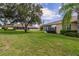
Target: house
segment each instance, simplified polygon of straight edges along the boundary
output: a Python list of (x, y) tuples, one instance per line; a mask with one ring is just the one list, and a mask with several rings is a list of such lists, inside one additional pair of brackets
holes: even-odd
[[(8, 25), (3, 25), (0, 27), (4, 28), (4, 27), (8, 29), (13, 29), (24, 30), (25, 28), (25, 23), (21, 22), (15, 22), (17, 23), (6, 24)], [(27, 29), (39, 29), (39, 24), (28, 24)]]
[[(62, 20), (60, 20), (46, 24), (44, 24), (42, 25), (44, 30), (48, 29), (46, 28), (51, 28), (51, 27), (55, 28), (56, 33), (58, 33), (59, 34), (62, 29)], [(73, 16), (71, 22), (70, 29), (73, 30), (77, 30), (77, 17), (75, 16)]]

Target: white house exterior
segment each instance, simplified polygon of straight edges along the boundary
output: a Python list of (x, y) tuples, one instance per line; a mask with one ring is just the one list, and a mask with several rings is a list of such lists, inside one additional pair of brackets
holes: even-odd
[[(62, 20), (58, 20), (60, 21), (57, 21), (50, 23), (42, 25), (43, 27), (47, 26), (51, 26), (49, 27), (54, 26), (56, 27), (56, 33), (59, 34), (62, 29)], [(77, 30), (77, 17), (75, 16), (73, 16), (71, 22), (71, 30)]]

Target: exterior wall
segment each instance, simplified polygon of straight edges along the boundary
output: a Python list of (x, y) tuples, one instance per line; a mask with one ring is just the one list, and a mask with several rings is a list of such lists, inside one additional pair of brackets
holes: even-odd
[[(56, 33), (59, 34), (60, 34), (60, 30), (62, 30), (62, 20), (57, 21), (52, 23), (47, 24), (50, 25), (57, 25), (55, 26), (56, 28)], [(71, 22), (72, 22), (71, 25), (71, 30), (77, 30), (77, 17), (75, 16), (73, 16)], [(44, 25), (44, 30), (46, 30), (46, 27)]]
[(71, 25), (71, 30), (77, 30), (77, 22), (73, 22)]
[(21, 24), (20, 24), (14, 24), (14, 27), (25, 27), (24, 23), (23, 25)]
[[(62, 31), (62, 24), (60, 23), (61, 24), (57, 24), (56, 27), (56, 33), (59, 34), (60, 32), (61, 29)], [(73, 22), (71, 25), (71, 30), (77, 30), (77, 22)]]
[(62, 24), (57, 24), (56, 27), (56, 33), (59, 34), (60, 32), (61, 29), (62, 31)]

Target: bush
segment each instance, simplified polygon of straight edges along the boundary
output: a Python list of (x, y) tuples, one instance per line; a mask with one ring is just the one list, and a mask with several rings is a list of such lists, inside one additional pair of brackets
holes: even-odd
[(45, 31), (48, 33), (56, 33), (56, 31)]
[(40, 29), (41, 32), (43, 30), (43, 26), (41, 26)]
[(77, 33), (77, 37), (79, 37), (79, 33)]
[(73, 32), (66, 32), (68, 33), (64, 33), (64, 35), (73, 37), (77, 37), (77, 33)]
[(76, 33), (78, 32), (75, 30), (61, 30), (60, 33), (62, 34), (71, 32)]
[(61, 30), (61, 34), (68, 36), (75, 37), (79, 37), (79, 33), (78, 35), (77, 31), (71, 31)]
[(62, 34), (66, 33), (66, 30), (62, 30), (61, 29), (60, 34)]
[(8, 27), (2, 27), (2, 29), (7, 30), (8, 30)]

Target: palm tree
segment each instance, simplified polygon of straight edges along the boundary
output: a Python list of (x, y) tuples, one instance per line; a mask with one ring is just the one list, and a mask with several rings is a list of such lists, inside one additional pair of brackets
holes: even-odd
[(77, 14), (77, 22), (78, 24), (77, 29), (78, 27), (77, 31), (79, 34), (79, 3), (69, 3), (65, 4), (62, 4), (62, 6), (60, 10), (60, 12), (64, 13), (64, 15), (62, 23), (63, 29), (67, 30), (70, 25), (71, 21), (70, 23), (72, 17), (72, 13), (74, 10)]

